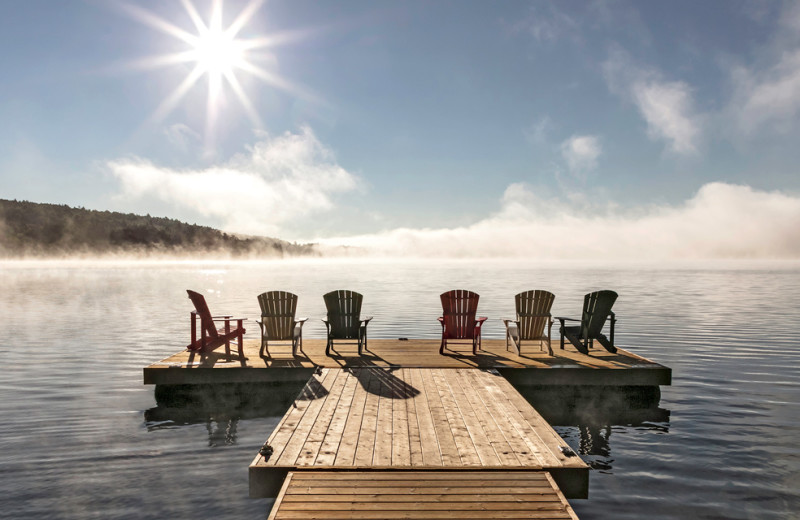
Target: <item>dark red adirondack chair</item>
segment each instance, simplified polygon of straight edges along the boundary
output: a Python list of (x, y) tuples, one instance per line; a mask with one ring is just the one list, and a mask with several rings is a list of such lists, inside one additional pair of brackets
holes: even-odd
[[(239, 359), (243, 364), (246, 359), (243, 352), (243, 336), (246, 331), (243, 326), (243, 321), (247, 318), (235, 318), (229, 315), (219, 316), (212, 316), (203, 295), (187, 289), (188, 295), (194, 305), (195, 310), (191, 312), (191, 344), (187, 346), (188, 350), (204, 354), (210, 352), (224, 344), (227, 360), (231, 361), (230, 341), (237, 338)], [(201, 333), (199, 340), (197, 336), (197, 319), (199, 315)], [(218, 329), (214, 322), (224, 322), (224, 326)]]
[(448, 340), (472, 340), (473, 354), (476, 355), (481, 345), (481, 326), (488, 319), (484, 317), (476, 317), (479, 295), (467, 290), (451, 290), (440, 295), (444, 315), (438, 319), (442, 326), (442, 338), (440, 352), (443, 356)]

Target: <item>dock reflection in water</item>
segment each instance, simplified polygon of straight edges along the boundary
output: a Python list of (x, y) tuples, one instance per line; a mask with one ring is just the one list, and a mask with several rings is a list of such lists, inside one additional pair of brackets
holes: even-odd
[(632, 431), (659, 434), (669, 433), (670, 411), (659, 407), (660, 401), (660, 387), (609, 387), (575, 386), (546, 387), (540, 386), (519, 386), (518, 390), (572, 447), (592, 469), (612, 474), (614, 460), (611, 445), (611, 434), (626, 435)]

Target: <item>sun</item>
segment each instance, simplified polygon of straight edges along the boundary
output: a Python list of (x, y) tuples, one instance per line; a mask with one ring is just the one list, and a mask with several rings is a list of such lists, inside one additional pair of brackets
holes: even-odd
[(122, 3), (122, 8), (135, 19), (176, 39), (185, 46), (185, 50), (173, 53), (155, 56), (139, 60), (137, 64), (146, 68), (157, 68), (181, 64), (191, 64), (190, 71), (180, 84), (160, 103), (150, 118), (151, 122), (158, 123), (173, 111), (187, 94), (200, 83), (202, 78), (207, 78), (206, 139), (207, 148), (212, 145), (214, 130), (222, 105), (223, 94), (228, 90), (233, 93), (256, 128), (263, 128), (262, 121), (236, 75), (243, 73), (255, 77), (269, 85), (303, 97), (305, 91), (278, 75), (255, 64), (255, 58), (269, 55), (270, 48), (302, 36), (302, 33), (286, 33), (260, 36), (251, 38), (240, 38), (239, 34), (261, 7), (265, 0), (251, 0), (228, 27), (223, 27), (223, 0), (212, 0), (209, 17), (204, 20), (191, 0), (179, 0), (194, 26), (194, 32), (186, 30), (138, 6)]

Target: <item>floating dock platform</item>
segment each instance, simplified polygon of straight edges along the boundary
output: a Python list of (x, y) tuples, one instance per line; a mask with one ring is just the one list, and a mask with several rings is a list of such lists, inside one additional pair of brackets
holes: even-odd
[(613, 354), (599, 347), (584, 355), (568, 344), (563, 350), (554, 341), (552, 357), (537, 344), (523, 344), (522, 354), (507, 349), (505, 340), (483, 339), (482, 350), (474, 356), (471, 343), (449, 344), (445, 355), (439, 354), (439, 339), (369, 339), (368, 348), (360, 356), (356, 345), (337, 342), (330, 356), (325, 354), (326, 339), (305, 339), (302, 351), (293, 356), (290, 344), (270, 345), (268, 357), (259, 355), (260, 341), (249, 339), (244, 342), (245, 359), (239, 359), (234, 346), (229, 360), (222, 349), (203, 355), (183, 350), (143, 369), (144, 383), (160, 386), (300, 382), (306, 383), (249, 467), (250, 497), (277, 497), (269, 518), (522, 518), (577, 519), (566, 498), (587, 498), (589, 468), (513, 386), (555, 387), (560, 386), (651, 387), (671, 384), (671, 369), (620, 348)]
[(409, 368), (482, 368), (495, 369), (515, 385), (593, 385), (616, 386), (655, 386), (671, 384), (671, 369), (620, 348), (614, 355), (601, 348), (591, 349), (589, 355), (582, 354), (568, 344), (562, 351), (557, 341), (553, 342), (554, 356), (550, 356), (535, 343), (524, 343), (521, 356), (513, 350), (507, 351), (505, 340), (485, 339), (477, 357), (472, 353), (471, 344), (449, 344), (445, 355), (439, 355), (440, 340), (436, 339), (369, 339), (367, 350), (359, 356), (355, 344), (337, 343), (330, 357), (325, 355), (325, 339), (304, 339), (303, 351), (293, 356), (289, 345), (269, 345), (270, 356), (259, 357), (260, 341), (246, 339), (244, 343), (245, 361), (243, 366), (234, 351), (232, 362), (225, 359), (224, 349), (220, 348), (204, 357), (185, 350), (144, 368), (144, 384), (173, 385), (306, 381), (317, 368), (354, 368), (358, 367)]

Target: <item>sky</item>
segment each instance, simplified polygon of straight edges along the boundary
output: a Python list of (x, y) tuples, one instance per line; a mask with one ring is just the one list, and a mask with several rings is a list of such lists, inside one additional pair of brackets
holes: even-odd
[(396, 256), (645, 259), (682, 258), (800, 258), (800, 3), (773, 1), (636, 2), (618, 1), (372, 1), (240, 0), (78, 1), (0, 2), (0, 197), (174, 218), (235, 232), (334, 246), (346, 244), (374, 254)]

